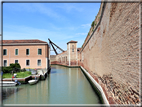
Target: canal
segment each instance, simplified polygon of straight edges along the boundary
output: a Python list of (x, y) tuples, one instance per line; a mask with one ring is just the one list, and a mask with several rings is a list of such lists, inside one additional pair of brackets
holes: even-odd
[(100, 102), (99, 98), (93, 89), (89, 82), (84, 75), (80, 69), (81, 68), (69, 68), (61, 66), (53, 65), (52, 66), (51, 73), (49, 74), (45, 80), (40, 81), (36, 84), (35, 85), (23, 84), (19, 86), (13, 87), (3, 87), (3, 104), (100, 104)]

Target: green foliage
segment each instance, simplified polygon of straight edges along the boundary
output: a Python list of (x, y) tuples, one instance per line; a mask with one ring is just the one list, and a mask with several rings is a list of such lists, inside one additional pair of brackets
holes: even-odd
[(12, 74), (10, 73), (4, 73), (3, 76), (3, 78), (12, 78)]
[(13, 70), (13, 72), (20, 72), (21, 68), (20, 64), (18, 63), (14, 63), (16, 64), (11, 63), (10, 66)]
[(11, 63), (10, 66), (4, 67), (2, 67), (3, 72), (6, 73), (11, 73), (12, 70), (14, 74), (15, 71), (16, 72), (20, 72), (21, 68), (20, 64), (18, 63), (14, 63), (16, 64)]
[(22, 70), (21, 68), (21, 72), (25, 72), (26, 70), (24, 67)]
[(88, 33), (88, 37), (90, 35), (89, 31)]
[(94, 26), (94, 20), (91, 25), (93, 28)]
[(5, 73), (11, 73), (12, 69), (9, 65), (8, 67), (2, 67), (2, 71)]
[(31, 75), (31, 72), (29, 71), (24, 71), (26, 72), (21, 72), (15, 73), (18, 75), (15, 77), (20, 78), (24, 78)]
[[(31, 75), (31, 72), (27, 71), (25, 72), (19, 72), (15, 74), (17, 74), (16, 78), (24, 78)], [(12, 78), (12, 74), (10, 73), (4, 73), (3, 76), (3, 78)]]
[(12, 63), (9, 65), (13, 68), (20, 68), (21, 70), (21, 67), (19, 63), (14, 63), (16, 64)]

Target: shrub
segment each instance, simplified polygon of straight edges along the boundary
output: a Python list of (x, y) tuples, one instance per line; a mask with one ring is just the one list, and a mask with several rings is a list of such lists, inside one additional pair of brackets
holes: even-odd
[(94, 26), (94, 20), (91, 25), (93, 28)]
[(13, 68), (17, 68), (21, 69), (21, 67), (19, 63), (14, 63), (16, 64), (12, 63), (9, 65)]
[(2, 67), (3, 72), (6, 73), (11, 73), (12, 69), (9, 65), (8, 67)]
[(14, 63), (16, 64), (11, 63), (10, 66), (4, 67), (2, 67), (3, 72), (6, 73), (11, 73), (12, 70), (14, 72), (12, 73), (19, 72), (20, 72), (21, 68), (20, 64), (18, 63)]
[(24, 67), (22, 70), (21, 68), (21, 72), (25, 72), (26, 70)]
[(13, 72), (20, 72), (21, 68), (20, 64), (18, 63), (14, 63), (16, 64), (11, 63), (10, 66), (12, 68)]

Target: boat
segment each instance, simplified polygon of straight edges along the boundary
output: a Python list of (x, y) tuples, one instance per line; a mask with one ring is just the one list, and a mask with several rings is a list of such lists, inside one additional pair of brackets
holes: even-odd
[(29, 80), (28, 83), (32, 85), (35, 84), (39, 81), (39, 77), (35, 76), (35, 79)]
[(37, 71), (38, 75), (42, 76), (41, 77), (41, 80), (44, 80), (45, 78), (45, 73), (42, 69), (38, 69)]
[(37, 83), (39, 81), (37, 80), (29, 80), (28, 83), (32, 85)]
[(4, 86), (2, 87), (8, 86), (6, 87), (10, 86), (8, 87), (15, 86), (18, 84), (16, 82), (10, 81), (0, 81), (0, 86)]

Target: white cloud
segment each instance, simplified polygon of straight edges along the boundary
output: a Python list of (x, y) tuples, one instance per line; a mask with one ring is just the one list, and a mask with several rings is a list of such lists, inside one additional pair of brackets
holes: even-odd
[(33, 4), (33, 7), (39, 12), (48, 16), (53, 17), (59, 18), (61, 16), (59, 14), (52, 9), (47, 7), (48, 6), (46, 6), (42, 4)]
[(24, 26), (20, 25), (22, 26), (14, 25), (8, 25), (6, 26), (5, 24), (4, 28), (3, 37), (4, 40), (8, 40), (12, 39), (10, 40), (21, 39), (38, 39), (46, 41), (48, 41), (48, 37), (49, 38), (57, 43), (61, 43), (60, 42), (66, 43), (70, 40), (76, 37), (74, 36), (76, 35), (69, 35), (64, 32), (60, 32), (56, 31), (56, 33), (53, 29), (52, 31), (50, 30), (36, 28)]
[(78, 33), (75, 35), (87, 35), (87, 33)]
[(57, 6), (62, 9), (63, 9), (67, 12), (70, 13), (68, 12), (75, 11), (82, 12), (83, 10), (83, 8), (77, 6), (76, 7), (74, 3), (70, 4), (72, 3), (65, 3), (61, 6)]
[(91, 27), (91, 24), (83, 24), (80, 26), (85, 27)]
[(62, 16), (52, 9), (48, 7), (44, 4), (40, 3), (22, 3), (14, 4), (16, 3), (12, 4), (7, 4), (9, 5), (5, 4), (4, 6), (8, 6), (6, 8), (10, 10), (18, 11), (23, 12), (23, 11), (26, 12), (24, 11), (30, 12), (34, 12), (35, 13), (36, 12), (46, 15), (50, 17), (54, 17), (57, 18), (62, 17)]

